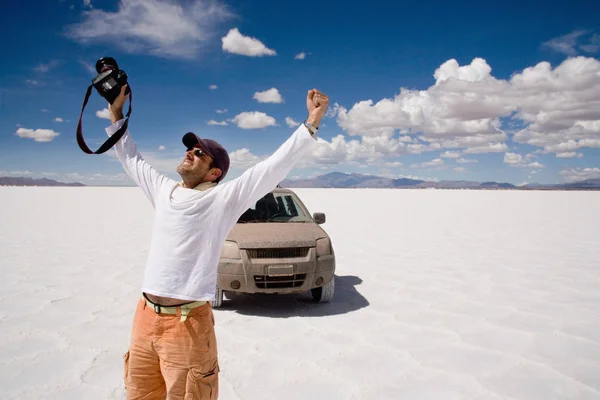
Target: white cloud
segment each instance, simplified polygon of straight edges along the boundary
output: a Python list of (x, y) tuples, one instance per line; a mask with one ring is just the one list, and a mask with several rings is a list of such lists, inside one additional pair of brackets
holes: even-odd
[(50, 129), (35, 129), (18, 128), (16, 132), (17, 135), (22, 138), (32, 139), (37, 142), (49, 142), (61, 134)]
[(80, 60), (80, 64), (92, 75), (94, 76), (97, 75), (97, 71), (96, 71), (94, 66), (91, 63)]
[(386, 162), (385, 159), (392, 158), (409, 154), (419, 154), (429, 149), (429, 146), (421, 144), (407, 144), (399, 139), (390, 138), (386, 136), (370, 137), (364, 137), (360, 140), (348, 140), (342, 135), (338, 135), (329, 142), (319, 138), (313, 152), (315, 163), (323, 163), (336, 164), (346, 162), (354, 165), (375, 164), (381, 164)]
[[(584, 138), (579, 140), (573, 139), (562, 139), (563, 141), (557, 144), (546, 144), (541, 152), (545, 154), (553, 152), (560, 153), (572, 152), (576, 150), (580, 149), (584, 147), (593, 148), (600, 148), (600, 139), (592, 138)], [(586, 131), (590, 134), (585, 136), (592, 137), (597, 130), (596, 134), (600, 134), (600, 129), (595, 128), (591, 128)], [(584, 124), (589, 127), (595, 124)], [(577, 122), (576, 125), (581, 126), (585, 126)], [(540, 142), (544, 139), (538, 138), (538, 142)], [(552, 137), (549, 136), (545, 139), (549, 139)], [(600, 122), (600, 121), (593, 121), (596, 122)]]
[(336, 102), (337, 103), (335, 103), (329, 106), (324, 116), (326, 118), (334, 118), (338, 115), (340, 111), (345, 110), (341, 105)]
[(231, 167), (234, 168), (245, 169), (249, 168), (253, 166), (257, 163), (265, 159), (267, 157), (259, 157), (253, 154), (247, 148), (243, 148), (234, 151), (229, 154), (231, 162)]
[(204, 41), (211, 39), (220, 22), (232, 15), (222, 3), (215, 1), (193, 0), (180, 4), (171, 1), (151, 0), (120, 0), (117, 11), (106, 11), (94, 9), (83, 12), (83, 21), (70, 26), (66, 29), (67, 36), (81, 43), (104, 43), (117, 47), (126, 52), (187, 59), (195, 57)]
[(165, 174), (169, 174), (173, 175), (177, 177), (176, 173), (176, 169), (179, 164), (185, 156), (184, 152), (185, 150), (182, 145), (181, 152), (175, 155), (171, 152), (159, 151), (144, 151), (143, 154), (144, 159), (158, 171)]
[(57, 117), (53, 120), (56, 122), (64, 122), (63, 118)]
[(459, 158), (460, 156), (460, 152), (448, 151), (447, 151), (440, 155), (441, 158)]
[(569, 169), (560, 171), (560, 175), (562, 175), (566, 182), (576, 182), (588, 179), (600, 179), (600, 168), (573, 168)]
[(72, 181), (83, 180), (84, 178), (84, 176), (79, 173), (75, 172), (71, 173), (68, 173), (63, 175), (66, 179), (68, 181)]
[[(489, 101), (487, 103), (478, 98), (477, 92), (483, 88), (483, 93), (503, 90), (506, 85), (492, 77), (490, 73), (491, 69), (484, 60), (477, 58), (470, 65), (461, 67), (455, 60), (449, 60), (438, 68), (434, 74), (436, 81), (435, 85), (424, 91), (401, 89), (399, 94), (392, 99), (383, 99), (376, 103), (371, 100), (359, 101), (348, 111), (343, 107), (339, 107), (337, 114), (338, 124), (351, 135), (375, 136), (380, 135), (393, 135), (397, 129), (414, 133), (424, 133), (430, 143), (465, 139), (471, 137), (480, 137), (477, 147), (484, 147), (507, 139), (499, 127), (498, 115), (507, 111), (508, 107)], [(465, 141), (464, 146), (474, 145)]]
[(163, 145), (160, 145), (158, 148), (159, 151), (163, 151), (167, 148)]
[(83, 3), (84, 7), (91, 8), (93, 7), (91, 3), (91, 0), (83, 0)]
[(473, 159), (467, 159), (460, 157), (456, 162), (462, 164), (473, 163), (477, 163), (480, 161)]
[(306, 57), (306, 53), (302, 52), (298, 54), (295, 57), (296, 60), (304, 60)]
[(226, 126), (229, 124), (225, 121), (221, 121), (209, 120), (207, 124), (209, 125)]
[(455, 166), (454, 171), (459, 173), (463, 173), (467, 171), (467, 169), (463, 167), (456, 167)]
[(529, 125), (525, 128), (515, 133), (513, 140), (519, 143), (524, 143), (543, 148), (545, 152), (554, 152), (558, 153), (571, 151), (584, 147), (600, 147), (600, 142), (597, 138), (600, 133), (600, 110), (598, 106), (600, 99), (600, 61), (591, 58), (577, 57), (568, 59), (553, 70), (548, 63), (541, 63), (512, 78), (516, 87), (523, 95), (518, 117)]
[(409, 179), (425, 181), (438, 182), (439, 180), (438, 178), (428, 177), (423, 177), (411, 175), (399, 175), (398, 178), (405, 178)]
[(41, 73), (45, 73), (58, 66), (59, 62), (57, 60), (53, 60), (45, 64), (40, 64), (33, 69), (37, 72)]
[(275, 51), (266, 47), (261, 41), (255, 38), (242, 35), (237, 28), (232, 28), (222, 39), (222, 49), (226, 52), (242, 55), (255, 57), (268, 56), (272, 56), (277, 55)]
[(376, 175), (385, 178), (391, 179), (395, 179), (395, 175), (391, 173), (391, 172), (389, 169), (385, 168), (383, 169), (379, 170), (381, 171)]
[(589, 53), (595, 53), (600, 52), (600, 34), (593, 34), (589, 40), (588, 44), (583, 44), (579, 46), (581, 50), (582, 50)]
[(235, 123), (239, 128), (246, 129), (258, 129), (277, 125), (276, 120), (272, 117), (262, 112), (254, 111), (250, 112), (243, 112), (235, 116), (231, 121)]
[[(365, 165), (366, 160), (372, 160), (374, 165), (377, 161), (377, 155), (371, 151), (368, 147), (361, 144), (355, 140), (347, 142), (342, 135), (338, 135), (329, 142), (319, 138), (310, 151), (295, 167), (299, 169), (306, 168), (315, 168), (328, 169), (333, 166), (345, 163), (357, 166)], [(242, 148), (230, 153), (233, 168), (247, 168), (252, 166), (258, 162), (264, 160), (267, 156), (260, 157), (251, 153), (248, 148)], [(391, 167), (402, 167), (402, 163), (398, 162), (379, 163)]]
[(98, 118), (110, 120), (110, 111), (107, 109), (109, 108), (104, 108), (104, 109), (96, 111), (96, 115)]
[(492, 76), (490, 67), (484, 59), (476, 58), (469, 65), (461, 66), (453, 59), (444, 63), (434, 72), (435, 84), (424, 90), (411, 90), (403, 88), (392, 98), (386, 98), (376, 101), (370, 99), (357, 102), (349, 110), (335, 103), (327, 116), (337, 116), (337, 123), (351, 136), (393, 136), (396, 132), (417, 137), (428, 142), (431, 150), (437, 142), (441, 148), (465, 149), (464, 152), (473, 154), (508, 151), (507, 143), (512, 126), (524, 126), (511, 137), (516, 142), (539, 147), (549, 152), (568, 152), (585, 147), (600, 147), (600, 67), (600, 61), (593, 58), (576, 57), (567, 59), (553, 69), (548, 62), (541, 62), (536, 65), (517, 72), (508, 80), (498, 79)]
[(11, 172), (4, 171), (0, 171), (0, 176), (28, 176), (33, 175), (33, 172), (27, 170), (25, 171), (9, 171)]
[(397, 161), (393, 162), (386, 162), (384, 165), (391, 168), (399, 168), (403, 167), (403, 164), (400, 162)]
[(510, 166), (515, 167), (543, 168), (542, 164), (538, 162), (529, 162), (533, 156), (529, 154), (524, 157), (520, 154), (508, 152), (504, 156), (504, 163)]
[(49, 110), (45, 109), (41, 109), (42, 112), (49, 112)]
[(254, 99), (261, 103), (283, 103), (284, 101), (277, 88), (273, 88), (260, 92), (255, 92), (253, 98)]
[(225, 113), (229, 110), (225, 109), (218, 109), (217, 108), (216, 113), (221, 114)]
[(375, 165), (391, 167), (402, 167), (402, 163), (394, 160), (389, 160), (389, 158), (397, 158), (397, 156), (410, 153), (406, 144), (397, 140), (386, 137), (379, 137), (371, 138), (363, 137), (362, 140), (349, 140), (341, 134), (333, 137), (330, 142), (319, 137), (312, 147), (309, 154), (300, 161), (298, 168), (308, 168), (321, 167), (328, 168), (332, 166), (345, 164), (357, 167), (363, 167), (366, 165)]
[(578, 158), (582, 158), (583, 156), (583, 154), (582, 153), (572, 152), (558, 152), (560, 153), (556, 153), (556, 157), (559, 158), (573, 158), (577, 157)]
[(464, 150), (464, 153), (469, 154), (478, 154), (487, 153), (500, 152), (504, 152), (508, 151), (508, 146), (504, 143), (489, 143), (488, 145), (471, 147)]
[(291, 117), (287, 117), (286, 116), (285, 121), (288, 126), (288, 127), (292, 128), (300, 125), (300, 123), (296, 121), (292, 118)]
[(94, 184), (99, 185), (109, 185), (128, 184), (133, 185), (134, 183), (128, 175), (124, 173), (114, 174), (116, 175), (100, 174), (95, 174), (86, 179)]
[(411, 164), (410, 168), (424, 168), (437, 167), (441, 166), (445, 164), (444, 162), (441, 158), (437, 158), (430, 161), (419, 163)]
[(434, 76), (436, 80), (436, 84), (440, 84), (446, 81), (455, 79), (459, 81), (468, 82), (480, 82), (490, 78), (491, 68), (483, 58), (474, 58), (469, 66), (460, 66), (456, 60), (452, 59), (447, 61), (443, 64), (435, 71)]
[(600, 51), (600, 36), (599, 34), (583, 30), (577, 30), (570, 33), (552, 39), (543, 43), (543, 46), (558, 52), (563, 53), (569, 56), (575, 56), (581, 51), (588, 53), (596, 53)]
[(523, 159), (522, 155), (514, 153), (506, 153), (504, 157), (504, 163), (510, 165), (519, 165), (523, 163)]
[(367, 146), (356, 140), (347, 141), (343, 135), (337, 135), (329, 142), (321, 138), (317, 138), (317, 141), (312, 148), (310, 155), (302, 160), (301, 166), (310, 166), (314, 164), (321, 165), (334, 165), (344, 163), (356, 163), (363, 164), (367, 162), (376, 162), (378, 154), (375, 148)]
[(552, 39), (547, 41), (543, 43), (543, 46), (547, 47), (557, 52), (563, 53), (570, 56), (577, 54), (576, 46), (579, 38), (586, 34), (586, 31), (578, 30)]
[(27, 83), (31, 85), (36, 86), (40, 84), (40, 82), (36, 80), (27, 79), (26, 82)]
[(209, 89), (214, 90), (215, 90), (219, 87), (217, 85), (213, 84), (209, 86)]

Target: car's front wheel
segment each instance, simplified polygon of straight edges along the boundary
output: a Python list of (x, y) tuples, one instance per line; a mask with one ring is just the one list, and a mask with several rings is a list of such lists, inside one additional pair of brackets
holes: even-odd
[(212, 308), (218, 308), (222, 307), (223, 299), (223, 290), (222, 290), (217, 286), (216, 285), (215, 292), (215, 299), (211, 302)]
[(326, 303), (331, 301), (333, 299), (335, 288), (335, 276), (333, 276), (331, 280), (325, 285), (321, 287), (311, 289), (311, 293), (313, 298), (316, 302)]

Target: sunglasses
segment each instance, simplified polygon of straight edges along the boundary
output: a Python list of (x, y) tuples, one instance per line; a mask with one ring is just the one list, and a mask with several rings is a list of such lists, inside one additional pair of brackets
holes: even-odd
[(196, 148), (191, 148), (186, 150), (189, 151), (193, 150), (193, 153), (196, 157), (201, 158), (206, 155), (208, 154), (200, 149)]
[[(201, 158), (204, 156), (208, 156), (208, 154), (200, 149), (196, 148), (192, 149), (188, 149), (188, 151), (193, 150), (193, 153), (196, 157)], [(210, 167), (212, 170), (213, 166), (213, 162), (211, 159)]]

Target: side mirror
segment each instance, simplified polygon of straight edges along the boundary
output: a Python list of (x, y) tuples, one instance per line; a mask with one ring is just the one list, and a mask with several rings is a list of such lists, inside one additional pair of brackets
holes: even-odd
[(313, 218), (317, 224), (322, 224), (326, 222), (326, 217), (324, 213), (320, 213), (318, 212), (313, 214)]

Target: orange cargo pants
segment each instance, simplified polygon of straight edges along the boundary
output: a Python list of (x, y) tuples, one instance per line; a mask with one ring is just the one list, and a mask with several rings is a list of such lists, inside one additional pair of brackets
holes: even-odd
[(196, 308), (182, 311), (181, 307), (164, 307), (156, 310), (142, 298), (137, 305), (132, 328), (130, 346), (124, 357), (124, 380), (127, 400), (212, 400), (218, 398), (218, 378), (219, 370), (217, 348), (214, 326), (214, 316), (209, 302)]

